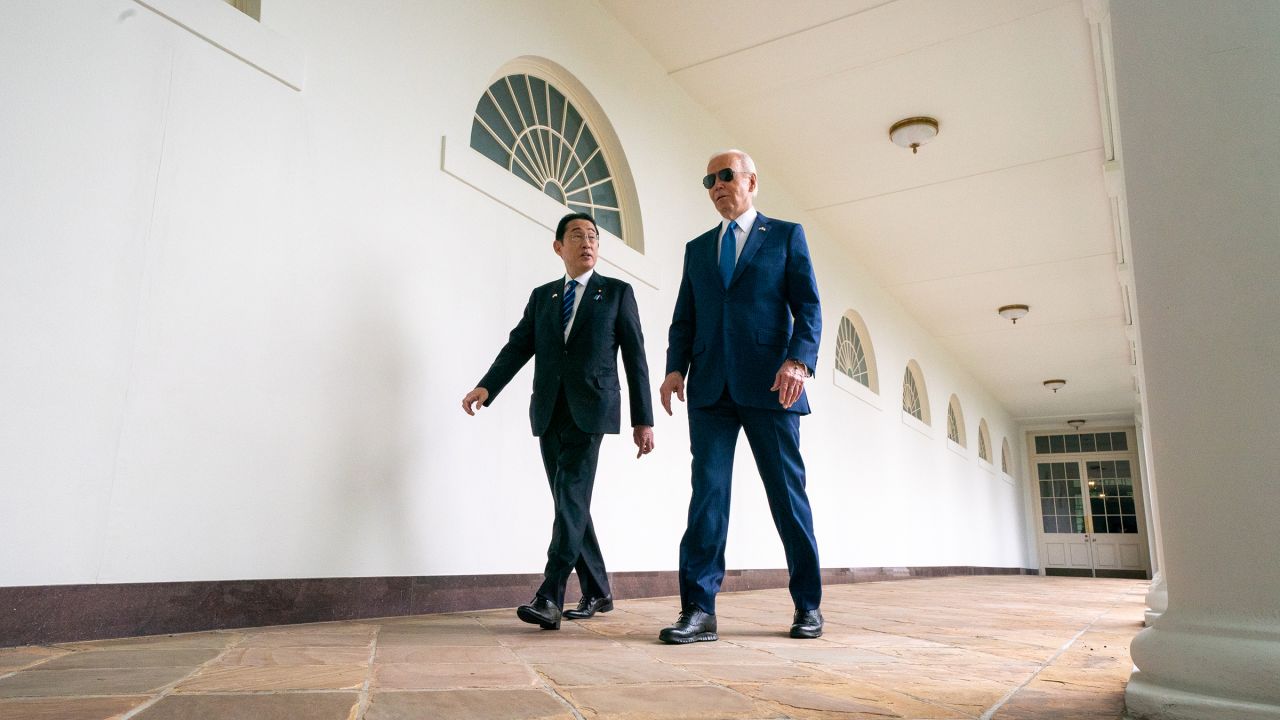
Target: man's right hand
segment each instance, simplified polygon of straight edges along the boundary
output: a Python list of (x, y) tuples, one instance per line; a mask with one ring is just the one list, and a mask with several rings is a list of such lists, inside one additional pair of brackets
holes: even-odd
[(661, 403), (668, 415), (672, 415), (671, 404), (671, 396), (674, 391), (681, 402), (685, 402), (684, 386), (685, 387), (684, 377), (679, 371), (673, 371), (666, 376), (659, 390)]
[(465, 396), (462, 401), (462, 406), (465, 412), (469, 415), (474, 416), (476, 411), (483, 407), (489, 396), (489, 392), (484, 387), (476, 387)]

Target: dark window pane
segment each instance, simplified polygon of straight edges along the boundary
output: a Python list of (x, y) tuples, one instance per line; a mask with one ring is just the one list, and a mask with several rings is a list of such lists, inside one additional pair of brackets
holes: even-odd
[(1084, 523), (1084, 519), (1082, 515), (1072, 517), (1073, 531), (1077, 533), (1083, 533), (1085, 530)]
[(1057, 529), (1056, 518), (1053, 516), (1043, 516), (1044, 532), (1047, 533), (1056, 533)]
[(1080, 479), (1079, 467), (1079, 463), (1069, 463), (1065, 465), (1067, 479)]
[(550, 96), (549, 103), (550, 108), (547, 120), (547, 124), (559, 134), (564, 118), (564, 110), (567, 103), (563, 95), (556, 88), (551, 87), (549, 93)]
[(1095, 521), (1101, 516), (1105, 514), (1105, 500), (1101, 498), (1092, 498), (1090, 501), (1091, 514), (1094, 515)]
[(506, 168), (509, 157), (506, 151), (478, 121), (473, 121), (470, 144), (472, 148), (502, 167)]
[(1130, 463), (1126, 460), (1120, 460), (1115, 463), (1117, 477), (1131, 478), (1132, 476), (1130, 472)]
[(1065, 443), (1064, 436), (1060, 435), (1055, 435), (1050, 438), (1051, 453), (1059, 454), (1065, 452)]
[(1123, 451), (1127, 450), (1127, 437), (1125, 432), (1115, 432), (1111, 434), (1111, 439), (1112, 449), (1115, 451)]
[[(528, 76), (524, 75), (508, 76), (515, 103), (519, 109), (519, 113), (516, 117), (522, 118), (525, 127), (535, 125), (534, 116), (529, 94)], [(515, 117), (512, 124), (516, 122)]]
[(1101, 463), (1095, 461), (1087, 463), (1087, 474), (1090, 479), (1096, 479), (1101, 477)]
[(1070, 500), (1072, 515), (1079, 516), (1083, 516), (1083, 499), (1077, 497)]
[(576, 154), (581, 162), (586, 162), (599, 147), (590, 129), (587, 128), (583, 130), (582, 135), (576, 149)]
[(1049, 498), (1053, 497), (1053, 489), (1052, 482), (1048, 480), (1040, 480), (1040, 493), (1042, 498)]
[(1050, 471), (1050, 465), (1045, 463), (1039, 463), (1037, 466), (1038, 477), (1042, 480), (1046, 480), (1051, 478)]
[(1120, 515), (1120, 505), (1119, 498), (1108, 496), (1106, 499), (1106, 506), (1108, 514), (1113, 515)]
[(1114, 461), (1105, 461), (1100, 464), (1102, 478), (1110, 479), (1115, 477), (1115, 465)]
[(1055, 514), (1062, 515), (1070, 515), (1070, 505), (1068, 500), (1064, 498), (1059, 498), (1054, 501), (1055, 505)]
[(598, 225), (603, 229), (608, 231), (620, 238), (622, 237), (622, 230), (620, 222), (620, 214), (614, 211), (598, 209), (594, 211), (594, 216)]
[(1069, 496), (1074, 497), (1079, 497), (1080, 493), (1080, 486), (1078, 480), (1067, 480), (1067, 491)]
[[(619, 205), (617, 199), (613, 182), (609, 181), (592, 188), (591, 192), (594, 203), (599, 206), (604, 206), (617, 208)], [(600, 219), (597, 219), (598, 224)]]
[(1095, 452), (1096, 447), (1093, 434), (1089, 433), (1080, 436), (1081, 446), (1081, 452)]
[(1068, 497), (1066, 483), (1064, 480), (1053, 480), (1054, 488), (1054, 493), (1055, 497)]
[(1111, 449), (1110, 433), (1098, 433), (1095, 437), (1098, 451), (1103, 452), (1110, 451)]
[(1048, 436), (1035, 436), (1035, 448), (1037, 454), (1048, 454), (1050, 451)]
[(1053, 479), (1065, 479), (1065, 466), (1060, 463), (1053, 463), (1051, 466)]
[(1124, 533), (1135, 534), (1138, 532), (1138, 527), (1136, 515), (1126, 515), (1121, 518), (1122, 522), (1122, 528)]
[(1055, 504), (1053, 499), (1049, 498), (1042, 498), (1041, 502), (1042, 514), (1053, 514), (1055, 511)]
[(1133, 497), (1133, 487), (1131, 483), (1123, 480), (1118, 482), (1117, 486), (1118, 494), (1123, 497)]
[(533, 111), (534, 115), (529, 118), (531, 125), (549, 125), (548, 118), (546, 114), (547, 88), (546, 82), (539, 78), (528, 76), (528, 82), (533, 98)]
[(1132, 497), (1120, 497), (1119, 500), (1120, 511), (1125, 514), (1136, 514), (1135, 502)]
[(1065, 437), (1065, 448), (1067, 453), (1076, 453), (1080, 452), (1080, 447), (1079, 436), (1075, 435), (1069, 435)]
[(1107, 533), (1111, 532), (1109, 526), (1109, 520), (1104, 516), (1095, 516), (1093, 521), (1094, 525), (1094, 533)]

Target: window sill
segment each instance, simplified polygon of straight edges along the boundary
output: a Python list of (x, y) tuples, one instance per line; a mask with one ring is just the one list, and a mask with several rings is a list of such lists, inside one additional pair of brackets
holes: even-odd
[[(441, 167), (442, 171), (548, 230), (549, 235), (553, 233), (561, 217), (572, 211), (535, 189), (487, 158), (472, 150), (469, 143), (448, 135), (442, 137), (441, 154)], [(605, 229), (599, 228), (600, 260), (623, 271), (635, 279), (657, 290), (659, 272), (653, 262)]]
[(932, 431), (931, 427), (903, 410), (902, 415), (902, 421), (904, 425), (927, 438), (932, 438)]
[(838, 370), (833, 370), (834, 385), (877, 410), (881, 409), (879, 396), (861, 383)]
[(948, 437), (946, 443), (948, 450), (962, 457), (967, 458), (967, 449), (949, 438)]
[(300, 47), (291, 40), (273, 31), (226, 3), (203, 0), (133, 0), (231, 55), (295, 90), (302, 90), (305, 73), (305, 56)]

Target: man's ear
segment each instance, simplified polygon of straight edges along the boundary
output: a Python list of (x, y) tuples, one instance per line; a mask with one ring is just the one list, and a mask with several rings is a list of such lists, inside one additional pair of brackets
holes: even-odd
[(563, 242), (559, 240), (555, 240), (553, 243), (553, 250), (557, 256), (561, 256), (561, 250), (563, 246)]

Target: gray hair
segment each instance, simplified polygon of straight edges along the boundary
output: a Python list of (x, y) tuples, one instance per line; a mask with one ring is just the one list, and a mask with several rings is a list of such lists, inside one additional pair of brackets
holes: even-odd
[(727, 149), (716, 152), (708, 159), (708, 165), (717, 158), (728, 155), (734, 157), (742, 170), (756, 175), (756, 190), (752, 192), (753, 197), (758, 193), (759, 181), (758, 175), (754, 161), (747, 153), (738, 149)]

